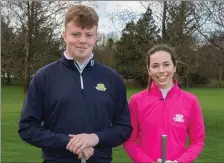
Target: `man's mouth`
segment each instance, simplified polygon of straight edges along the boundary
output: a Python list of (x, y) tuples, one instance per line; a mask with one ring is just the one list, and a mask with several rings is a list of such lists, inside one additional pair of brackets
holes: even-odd
[(79, 49), (88, 49), (85, 47), (76, 47)]

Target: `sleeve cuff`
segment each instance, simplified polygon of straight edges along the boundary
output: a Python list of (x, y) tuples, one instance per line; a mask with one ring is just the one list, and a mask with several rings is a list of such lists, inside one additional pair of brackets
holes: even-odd
[(67, 148), (66, 147), (70, 140), (70, 137), (66, 135), (61, 135), (61, 143), (60, 143), (63, 147)]
[(103, 133), (97, 132), (98, 133), (94, 133), (98, 136), (99, 140), (98, 145), (104, 144), (104, 139), (105, 135), (104, 137)]

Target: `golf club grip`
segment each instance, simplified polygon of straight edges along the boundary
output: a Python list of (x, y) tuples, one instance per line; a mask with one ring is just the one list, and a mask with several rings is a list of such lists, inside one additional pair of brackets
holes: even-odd
[(167, 146), (166, 148), (167, 144), (166, 143), (167, 139), (167, 135), (162, 135), (162, 163), (165, 163), (166, 159), (166, 150)]
[(81, 163), (86, 163), (86, 160), (84, 154), (83, 154), (81, 159)]

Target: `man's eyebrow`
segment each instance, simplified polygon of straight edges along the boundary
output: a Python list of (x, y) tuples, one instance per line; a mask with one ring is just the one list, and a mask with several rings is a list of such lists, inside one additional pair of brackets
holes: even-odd
[(171, 63), (169, 61), (165, 61), (162, 63)]
[(81, 32), (72, 32), (70, 33), (75, 34), (79, 33)]

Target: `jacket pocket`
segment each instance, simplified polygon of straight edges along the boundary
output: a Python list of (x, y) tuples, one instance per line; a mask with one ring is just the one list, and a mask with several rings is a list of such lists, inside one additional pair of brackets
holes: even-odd
[(187, 125), (186, 127), (185, 123), (177, 122), (173, 121), (175, 122), (171, 122), (172, 127), (176, 128), (177, 129), (182, 129), (186, 130), (187, 129)]
[(177, 143), (182, 145), (182, 147), (185, 143), (186, 145), (187, 136), (188, 132), (187, 134), (187, 127), (184, 123), (176, 122), (171, 122), (171, 127), (170, 125), (171, 129), (172, 135), (174, 139)]

